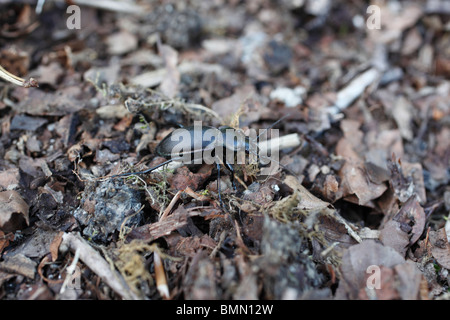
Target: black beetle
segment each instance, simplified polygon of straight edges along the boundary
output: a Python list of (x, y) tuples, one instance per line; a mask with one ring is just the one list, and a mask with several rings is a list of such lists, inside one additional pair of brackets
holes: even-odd
[[(180, 161), (186, 164), (192, 163), (197, 164), (205, 163), (210, 164), (216, 163), (218, 174), (218, 180), (217, 178), (219, 200), (223, 208), (219, 184), (220, 178), (220, 165), (223, 164), (231, 171), (231, 181), (234, 189), (236, 190), (234, 179), (234, 170), (232, 164), (237, 158), (239, 164), (248, 163), (248, 161), (254, 161), (254, 163), (261, 158), (258, 152), (257, 141), (260, 136), (288, 116), (285, 116), (271, 125), (256, 137), (246, 137), (241, 130), (237, 130), (231, 127), (227, 126), (216, 128), (209, 126), (203, 126), (195, 121), (193, 126), (178, 128), (165, 137), (156, 147), (155, 152), (158, 156), (164, 157), (168, 160), (158, 165), (143, 171), (119, 174), (110, 177), (113, 178), (125, 176), (145, 174), (153, 171), (173, 161)], [(245, 155), (249, 156), (248, 160)]]

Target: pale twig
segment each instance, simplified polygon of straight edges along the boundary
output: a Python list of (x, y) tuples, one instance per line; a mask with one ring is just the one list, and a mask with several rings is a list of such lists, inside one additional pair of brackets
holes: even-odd
[(294, 148), (300, 145), (302, 142), (299, 135), (295, 133), (279, 137), (274, 138), (270, 140), (268, 140), (262, 141), (258, 143), (258, 147), (260, 152), (266, 154), (271, 148), (271, 146), (278, 146), (278, 149), (281, 150), (285, 149)]
[(76, 266), (79, 260), (80, 250), (79, 248), (75, 250), (75, 253), (74, 258), (71, 264), (67, 268), (67, 274), (60, 291), (60, 295), (64, 293), (67, 286), (72, 279), (72, 275), (73, 275), (76, 269)]
[(169, 214), (170, 212), (173, 208), (176, 203), (179, 199), (181, 195), (181, 191), (178, 191), (171, 201), (168, 206), (164, 211), (160, 218), (160, 221), (164, 220)]
[(70, 233), (64, 233), (62, 244), (69, 248), (74, 252), (79, 252), (79, 259), (90, 269), (95, 273), (113, 290), (125, 300), (138, 300), (139, 298), (129, 287), (120, 274), (115, 270), (111, 268), (107, 261), (80, 236)]
[(170, 295), (165, 272), (163, 263), (159, 254), (156, 250), (153, 252), (155, 276), (156, 279), (157, 289), (161, 296), (165, 299), (169, 299)]
[(36, 80), (32, 78), (26, 80), (15, 75), (11, 73), (6, 70), (0, 65), (0, 78), (4, 79), (4, 80), (14, 84), (20, 86), (27, 88), (32, 87), (37, 87), (39, 86)]
[(90, 0), (71, 0), (72, 4), (76, 5), (93, 7), (99, 9), (117, 12), (133, 14), (140, 15), (144, 15), (148, 13), (146, 9), (136, 4), (129, 2), (121, 0), (122, 1), (102, 0), (98, 0), (94, 1)]
[[(157, 289), (161, 296), (165, 299), (169, 299), (170, 295), (166, 276), (163, 262), (157, 249), (153, 253), (155, 274)], [(166, 218), (181, 195), (181, 191), (178, 191), (158, 221), (162, 221)]]
[(367, 87), (372, 84), (376, 82), (380, 77), (380, 72), (375, 68), (371, 68), (358, 76), (353, 80), (344, 88), (340, 90), (337, 94), (336, 102), (333, 106), (329, 107), (330, 114), (335, 115), (341, 112), (345, 109), (362, 94)]

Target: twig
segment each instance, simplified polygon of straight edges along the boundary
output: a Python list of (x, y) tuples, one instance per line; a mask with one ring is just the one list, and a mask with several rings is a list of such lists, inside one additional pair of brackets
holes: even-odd
[(227, 233), (224, 229), (220, 235), (219, 240), (215, 248), (214, 248), (209, 256), (210, 258), (214, 258), (218, 251), (221, 247), (224, 240), (227, 235)]
[(96, 274), (112, 289), (125, 300), (138, 300), (139, 298), (129, 287), (120, 274), (116, 270), (112, 269), (108, 263), (103, 259), (99, 253), (95, 250), (83, 239), (78, 235), (70, 233), (64, 233), (62, 244), (70, 248), (74, 252), (79, 252), (79, 259)]
[(31, 78), (28, 80), (26, 80), (15, 75), (11, 73), (6, 70), (0, 65), (0, 78), (4, 79), (4, 80), (14, 84), (20, 86), (27, 88), (32, 87), (40, 87), (35, 79)]
[[(170, 295), (165, 272), (163, 262), (157, 250), (153, 251), (154, 259), (154, 266), (155, 274), (157, 289), (161, 296), (165, 299), (169, 299)], [(181, 191), (178, 191), (158, 221), (164, 221), (181, 195)]]
[[(194, 109), (198, 109), (205, 112), (206, 113), (208, 113), (214, 117), (218, 119), (220, 119), (220, 116), (214, 111), (209, 108), (202, 105), (190, 103), (182, 103), (182, 107), (183, 105), (186, 109), (190, 109), (190, 110)], [(177, 105), (180, 102), (176, 102)]]
[(331, 213), (332, 218), (333, 217), (339, 222), (344, 225), (349, 235), (355, 239), (358, 243), (361, 243), (362, 241), (361, 237), (357, 234), (341, 215), (335, 210)]
[(357, 77), (352, 81), (344, 88), (338, 92), (336, 101), (334, 105), (328, 108), (331, 115), (335, 115), (339, 113), (345, 109), (357, 98), (362, 94), (367, 87), (376, 81), (380, 78), (380, 72), (375, 68), (371, 68), (363, 73)]
[(195, 109), (202, 111), (217, 119), (221, 119), (219, 115), (213, 110), (205, 106), (199, 104), (183, 102), (173, 98), (168, 97), (163, 93), (149, 88), (145, 90), (153, 94), (161, 97), (161, 101), (153, 101), (147, 105), (152, 106), (156, 106), (163, 110), (174, 107), (187, 110), (191, 113), (195, 112)]
[(170, 295), (163, 263), (159, 254), (157, 251), (153, 251), (154, 259), (154, 263), (155, 275), (157, 287), (157, 289), (162, 297), (165, 299), (169, 299)]
[(98, 0), (94, 1), (90, 0), (71, 0), (72, 4), (77, 5), (94, 7), (98, 9), (124, 13), (135, 14), (140, 15), (144, 15), (148, 12), (143, 7), (132, 3), (121, 0), (117, 1), (107, 0)]

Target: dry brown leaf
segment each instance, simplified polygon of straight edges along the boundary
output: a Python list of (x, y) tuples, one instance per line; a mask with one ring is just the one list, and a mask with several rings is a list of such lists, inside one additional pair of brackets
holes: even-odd
[(399, 284), (397, 285), (397, 289), (400, 295), (403, 300), (413, 300), (418, 298), (420, 287), (421, 282), (423, 277), (420, 271), (417, 267), (413, 261), (408, 260), (405, 264), (398, 265), (394, 267), (397, 276), (399, 280)]
[[(379, 300), (398, 300), (400, 297), (398, 292), (396, 289), (395, 280), (395, 273), (393, 269), (384, 266), (380, 266), (380, 278), (381, 282), (380, 285), (380, 289), (376, 290), (376, 298)], [(365, 286), (359, 290), (358, 299), (367, 300), (373, 298), (368, 296)], [(368, 273), (366, 277), (366, 282), (372, 274)]]
[(116, 124), (115, 124), (113, 128), (118, 131), (123, 132), (130, 128), (131, 124), (132, 124), (133, 116), (132, 114), (128, 113)]
[[(77, 85), (69, 87), (59, 88), (56, 93), (43, 91), (44, 90), (30, 90), (19, 87), (14, 90), (12, 95), (20, 102), (13, 104), (13, 108), (19, 113), (25, 113), (33, 115), (61, 116), (76, 112), (84, 108), (83, 99), (84, 94), (80, 86)], [(31, 109), (30, 106), (34, 106)]]
[(171, 232), (184, 226), (188, 223), (188, 217), (200, 214), (197, 212), (188, 212), (183, 206), (179, 206), (173, 213), (167, 216), (164, 220), (149, 224), (144, 225), (133, 229), (127, 236), (127, 240), (139, 239), (148, 242), (152, 241), (161, 237), (169, 235)]
[(354, 194), (358, 199), (358, 205), (368, 205), (370, 201), (379, 198), (387, 189), (387, 184), (377, 184), (373, 183), (368, 179), (364, 170), (364, 166), (361, 162), (356, 163), (347, 161), (339, 172), (341, 176), (342, 181), (341, 185), (343, 189), (343, 197)]
[(346, 120), (341, 123), (341, 127), (344, 134), (344, 138), (340, 139), (336, 147), (336, 154), (346, 160), (339, 173), (341, 180), (339, 188), (342, 195), (348, 201), (354, 202), (353, 194), (358, 198), (357, 204), (361, 205), (370, 205), (371, 201), (380, 197), (387, 190), (387, 185), (383, 183), (380, 184), (374, 183), (369, 179), (364, 161), (360, 155), (364, 150), (361, 150), (363, 143), (363, 134), (359, 129), (360, 123), (353, 120)]
[(290, 187), (290, 188), (299, 192), (299, 197), (300, 201), (297, 207), (303, 210), (319, 210), (327, 208), (331, 204), (318, 198), (311, 193), (304, 187), (300, 184), (296, 177), (289, 175), (285, 177), (284, 183)]
[(397, 98), (395, 104), (391, 109), (392, 116), (397, 124), (398, 127), (403, 138), (407, 140), (412, 140), (413, 136), (412, 125), (413, 107), (410, 101), (403, 96)]
[[(420, 285), (422, 280), (422, 275), (413, 261), (406, 261), (405, 263), (397, 265), (391, 268), (380, 266), (380, 287), (372, 291), (370, 297), (368, 294), (369, 290), (365, 287), (360, 289), (358, 299), (364, 299), (391, 300), (396, 300), (400, 299), (407, 300), (416, 300), (419, 296)], [(372, 276), (370, 272), (367, 276), (367, 281)]]
[[(369, 149), (365, 160), (369, 162), (373, 162), (379, 166), (387, 169), (386, 162), (391, 156), (393, 154), (402, 159), (404, 154), (404, 149), (401, 135), (399, 129), (392, 129), (394, 130), (370, 131), (365, 135), (364, 140), (367, 145)], [(378, 155), (375, 153), (379, 153)]]
[(376, 184), (381, 184), (384, 182), (388, 181), (390, 176), (388, 170), (383, 166), (378, 166), (377, 164), (370, 161), (366, 161), (364, 164), (365, 172), (367, 175), (368, 179), (372, 182)]
[(403, 55), (408, 55), (413, 53), (421, 46), (422, 42), (423, 41), (420, 33), (417, 28), (414, 28), (407, 32), (401, 51)]
[(60, 231), (53, 239), (49, 247), (52, 260), (53, 261), (57, 261), (55, 260), (59, 257), (58, 256), (59, 247), (62, 241), (62, 237), (64, 233), (63, 231)]
[(48, 120), (44, 118), (38, 117), (30, 117), (26, 115), (21, 114), (17, 114), (19, 115), (14, 116), (11, 122), (10, 130), (22, 130), (35, 131), (41, 127), (48, 122)]
[(363, 132), (358, 128), (361, 126), (361, 122), (354, 120), (346, 119), (341, 121), (341, 126), (340, 126), (345, 138), (348, 145), (345, 145), (345, 150), (350, 153), (346, 154), (342, 154), (345, 155), (349, 158), (357, 160), (361, 159), (357, 153), (358, 148), (362, 146)]
[(405, 177), (411, 177), (414, 187), (414, 191), (418, 198), (420, 204), (425, 204), (427, 201), (425, 186), (424, 179), (423, 169), (421, 163), (409, 163), (403, 160), (401, 166)]
[(329, 244), (335, 243), (339, 243), (339, 247), (335, 247), (334, 250), (336, 252), (342, 251), (341, 250), (357, 243), (349, 234), (344, 224), (338, 222), (333, 218), (324, 216), (320, 218), (318, 223), (318, 227), (326, 240), (327, 240)]
[(0, 187), (6, 190), (10, 190), (15, 189), (19, 186), (19, 169), (17, 168), (10, 168), (12, 169), (5, 170), (0, 172)]
[(6, 232), (13, 232), (23, 228), (24, 223), (29, 224), (29, 218), (28, 214), (29, 208), (28, 204), (26, 203), (17, 191), (13, 190), (9, 191), (0, 192), (0, 229)]
[(5, 248), (9, 245), (10, 241), (14, 240), (14, 235), (11, 233), (5, 234), (1, 229), (0, 232), (0, 256)]
[[(246, 85), (248, 86), (243, 86), (237, 89), (234, 94), (229, 97), (214, 102), (211, 108), (214, 111), (219, 115), (223, 123), (229, 124), (236, 113), (240, 108), (245, 101), (253, 97), (256, 93), (255, 89), (253, 85)], [(251, 118), (255, 112), (250, 112), (246, 113), (247, 117)]]
[(40, 84), (48, 84), (52, 86), (56, 86), (61, 77), (64, 75), (65, 71), (58, 62), (53, 62), (48, 65), (40, 65), (37, 70), (39, 74)]
[(446, 77), (450, 77), (450, 59), (449, 59), (446, 57), (441, 55), (436, 58), (436, 73), (439, 75)]
[(210, 252), (218, 245), (212, 238), (205, 234), (201, 237), (195, 236), (187, 238), (182, 238), (176, 245), (176, 249), (177, 253), (184, 255), (182, 256), (194, 257), (199, 250), (209, 249)]
[(384, 226), (380, 231), (379, 240), (385, 245), (394, 248), (398, 252), (399, 252), (404, 258), (410, 241), (408, 233), (402, 230), (398, 221), (390, 220)]
[(358, 297), (360, 289), (366, 287), (366, 282), (369, 266), (382, 266), (390, 268), (400, 264), (404, 263), (404, 259), (398, 252), (391, 248), (371, 240), (365, 240), (362, 243), (352, 246), (346, 250), (342, 257), (341, 271), (342, 273), (342, 280), (336, 294), (337, 297), (343, 299), (354, 299)]
[(328, 201), (329, 200), (333, 202), (336, 198), (336, 195), (339, 189), (339, 183), (334, 175), (330, 174), (329, 173), (326, 177), (323, 188), (323, 193), (326, 197)]
[(22, 254), (18, 254), (13, 256), (6, 256), (0, 264), (0, 269), (9, 273), (14, 273), (22, 275), (27, 277), (31, 279), (34, 279), (36, 271), (37, 263)]
[(171, 188), (177, 190), (183, 190), (189, 187), (193, 190), (197, 190), (200, 185), (210, 176), (213, 166), (210, 166), (209, 170), (205, 172), (201, 172), (193, 173), (186, 167), (182, 167), (178, 169), (171, 182)]
[(400, 38), (404, 30), (414, 25), (423, 14), (423, 11), (421, 7), (413, 3), (405, 2), (400, 10), (397, 10), (393, 7), (386, 4), (380, 6), (381, 10), (380, 14), (382, 18), (381, 20), (382, 28), (378, 29), (374, 28), (368, 29), (368, 34), (373, 41), (388, 44)]
[(395, 216), (393, 220), (400, 222), (401, 225), (410, 227), (412, 224), (411, 233), (410, 245), (414, 244), (420, 237), (423, 232), (425, 226), (426, 218), (425, 212), (418, 202), (417, 198), (414, 194), (404, 203), (400, 210)]

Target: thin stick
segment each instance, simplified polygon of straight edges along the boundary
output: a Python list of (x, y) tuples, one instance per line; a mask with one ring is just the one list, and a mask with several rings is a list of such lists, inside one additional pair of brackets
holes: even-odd
[[(170, 297), (169, 289), (165, 272), (163, 262), (157, 250), (153, 251), (154, 262), (154, 266), (155, 274), (157, 289), (161, 296), (165, 299), (169, 299)], [(161, 216), (159, 221), (164, 221), (181, 195), (181, 191), (178, 191), (177, 193), (171, 201), (169, 205)]]
[(284, 116), (272, 124), (261, 132), (257, 137), (258, 140), (260, 136), (264, 134), (270, 129), (279, 123), (290, 115), (291, 114), (288, 114)]
[(78, 248), (75, 250), (75, 254), (72, 262), (68, 268), (67, 266), (67, 274), (60, 291), (60, 294), (63, 294), (65, 292), (66, 288), (69, 283), (69, 281), (73, 280), (72, 274), (73, 275), (76, 269), (76, 266), (79, 260), (80, 252), (80, 248)]
[(26, 80), (15, 75), (11, 73), (6, 70), (0, 65), (0, 78), (4, 79), (4, 80), (14, 84), (20, 86), (27, 88), (32, 87), (40, 87), (35, 79), (31, 78), (28, 80)]
[(129, 287), (126, 282), (118, 272), (110, 267), (107, 261), (81, 237), (81, 236), (70, 233), (64, 233), (62, 243), (68, 247), (74, 252), (79, 251), (79, 259), (96, 274), (113, 290), (125, 300), (138, 300), (139, 298)]
[(164, 268), (163, 263), (157, 251), (153, 251), (154, 259), (154, 265), (157, 288), (157, 289), (162, 297), (165, 299), (169, 299), (170, 295), (165, 272)]
[(131, 172), (114, 175), (109, 178), (125, 177), (125, 176), (138, 175), (145, 174), (153, 171), (165, 165), (177, 160), (179, 160), (182, 158), (177, 158), (173, 159), (170, 159), (156, 166), (143, 171), (135, 172)]
[(160, 221), (165, 219), (169, 214), (180, 197), (182, 192), (179, 190), (172, 199), (168, 206), (164, 211), (160, 218)]
[(344, 225), (349, 235), (355, 239), (358, 243), (361, 243), (362, 241), (361, 237), (357, 234), (341, 215), (336, 211), (336, 210), (332, 212), (331, 215), (333, 217), (339, 222)]
[(302, 142), (299, 135), (295, 133), (291, 134), (275, 138), (268, 140), (262, 141), (258, 143), (258, 147), (259, 151), (263, 153), (267, 153), (270, 149), (272, 145), (278, 145), (278, 149), (281, 150), (290, 148), (294, 148), (300, 145), (301, 145)]

